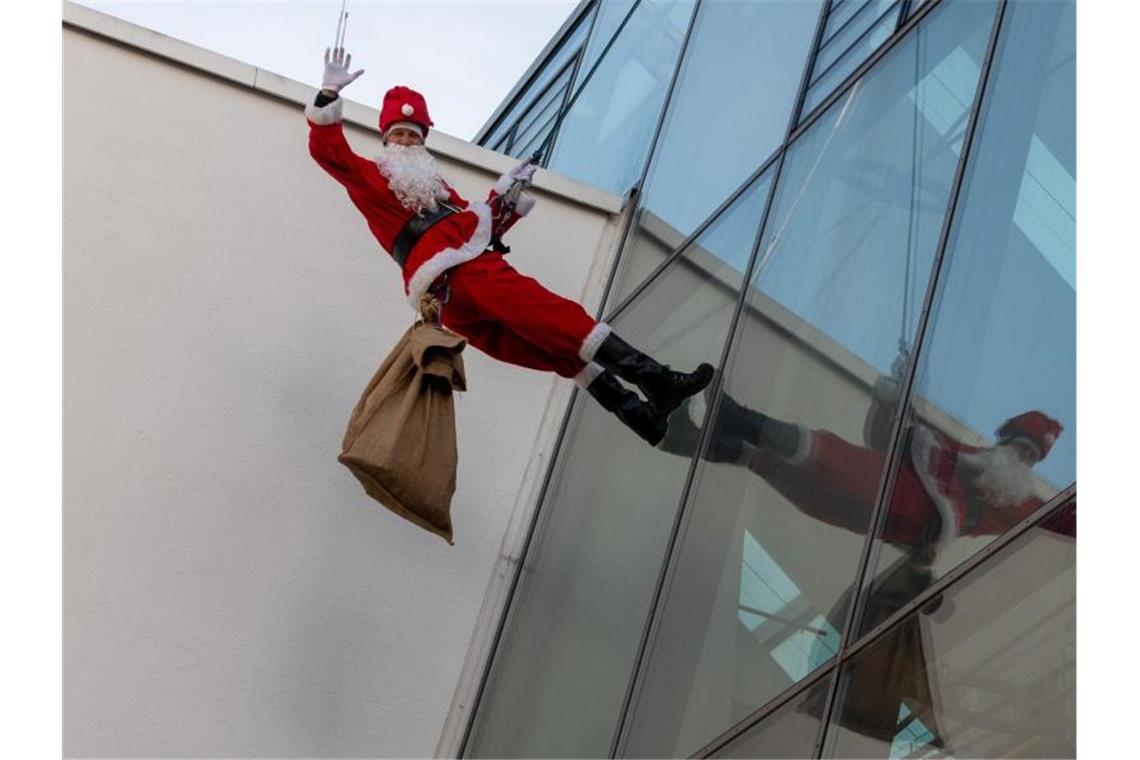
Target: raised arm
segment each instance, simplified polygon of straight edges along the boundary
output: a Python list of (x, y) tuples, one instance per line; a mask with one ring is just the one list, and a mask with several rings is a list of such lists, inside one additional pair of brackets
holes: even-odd
[(343, 102), (339, 95), (340, 90), (363, 74), (363, 70), (350, 73), (348, 69), (351, 62), (351, 55), (346, 55), (342, 47), (334, 50), (325, 49), (325, 66), (321, 89), (313, 103), (305, 107), (305, 114), (310, 126), (309, 149), (312, 156), (323, 168), (339, 182), (350, 189), (361, 186), (361, 168), (371, 163), (354, 153), (345, 138), (341, 124)]

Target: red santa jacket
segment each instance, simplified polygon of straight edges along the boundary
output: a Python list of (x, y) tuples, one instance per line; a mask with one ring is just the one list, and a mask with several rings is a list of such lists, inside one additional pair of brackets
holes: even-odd
[[(933, 542), (940, 549), (960, 535), (996, 535), (1012, 527), (1044, 504), (1035, 496), (1015, 505), (996, 506), (982, 502), (958, 475), (957, 456), (979, 450), (952, 440), (923, 426), (917, 426), (909, 443), (907, 455), (900, 466), (882, 539), (889, 543), (911, 547)], [(804, 513), (828, 523), (860, 533), (867, 531), (881, 473), (886, 464), (886, 452), (854, 445), (829, 431), (801, 429), (801, 450), (786, 460), (769, 451), (758, 449), (749, 466)]]
[[(338, 98), (324, 106), (309, 104), (304, 111), (310, 127), (309, 146), (310, 154), (324, 170), (345, 187), (351, 201), (364, 216), (370, 230), (381, 246), (389, 253), (399, 232), (415, 214), (400, 203), (375, 161), (357, 155), (348, 144), (341, 125), (342, 99)], [(469, 203), (447, 184), (450, 203), (464, 210), (432, 225), (411, 250), (402, 271), (406, 296), (413, 308), (418, 308), (419, 299), (437, 278), (450, 268), (479, 256), (489, 246), (492, 233), (492, 222), (501, 212), (502, 196), (511, 182), (505, 175), (490, 192), (485, 202)], [(500, 226), (500, 235), (533, 207), (535, 198), (524, 192), (518, 200), (515, 210)]]

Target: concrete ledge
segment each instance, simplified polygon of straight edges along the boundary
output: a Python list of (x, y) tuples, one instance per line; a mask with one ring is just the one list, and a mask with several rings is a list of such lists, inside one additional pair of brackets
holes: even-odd
[[(199, 71), (301, 106), (311, 101), (315, 94), (314, 87), (279, 75), (71, 2), (63, 4), (63, 24)], [(536, 189), (613, 215), (620, 213), (624, 200), (619, 196), (555, 173), (541, 169), (536, 172), (533, 185)], [(517, 164), (517, 160), (433, 129), (427, 140), (427, 148), (450, 159), (496, 174), (502, 174)], [(343, 120), (378, 134), (378, 110), (345, 98)]]

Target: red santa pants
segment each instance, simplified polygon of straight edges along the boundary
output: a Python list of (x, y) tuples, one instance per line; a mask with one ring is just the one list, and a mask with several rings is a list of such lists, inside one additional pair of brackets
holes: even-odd
[(474, 259), (447, 270), (447, 279), (450, 295), (442, 311), (441, 319), (445, 326), (468, 339), (471, 345), (499, 360), (532, 369), (555, 372), (563, 377), (574, 378), (587, 366), (579, 353), (586, 338), (598, 324), (580, 305), (548, 290), (535, 280), (520, 274), (508, 264), (500, 253), (487, 251)]

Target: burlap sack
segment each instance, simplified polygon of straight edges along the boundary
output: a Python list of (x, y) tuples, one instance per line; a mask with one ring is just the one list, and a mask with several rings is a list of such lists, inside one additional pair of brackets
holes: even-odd
[(409, 328), (377, 370), (351, 414), (338, 460), (350, 469), (369, 495), (397, 514), (453, 543), (450, 504), (456, 482), (457, 453), (453, 391), (467, 389), (461, 353), (467, 342), (462, 337), (422, 320)]

